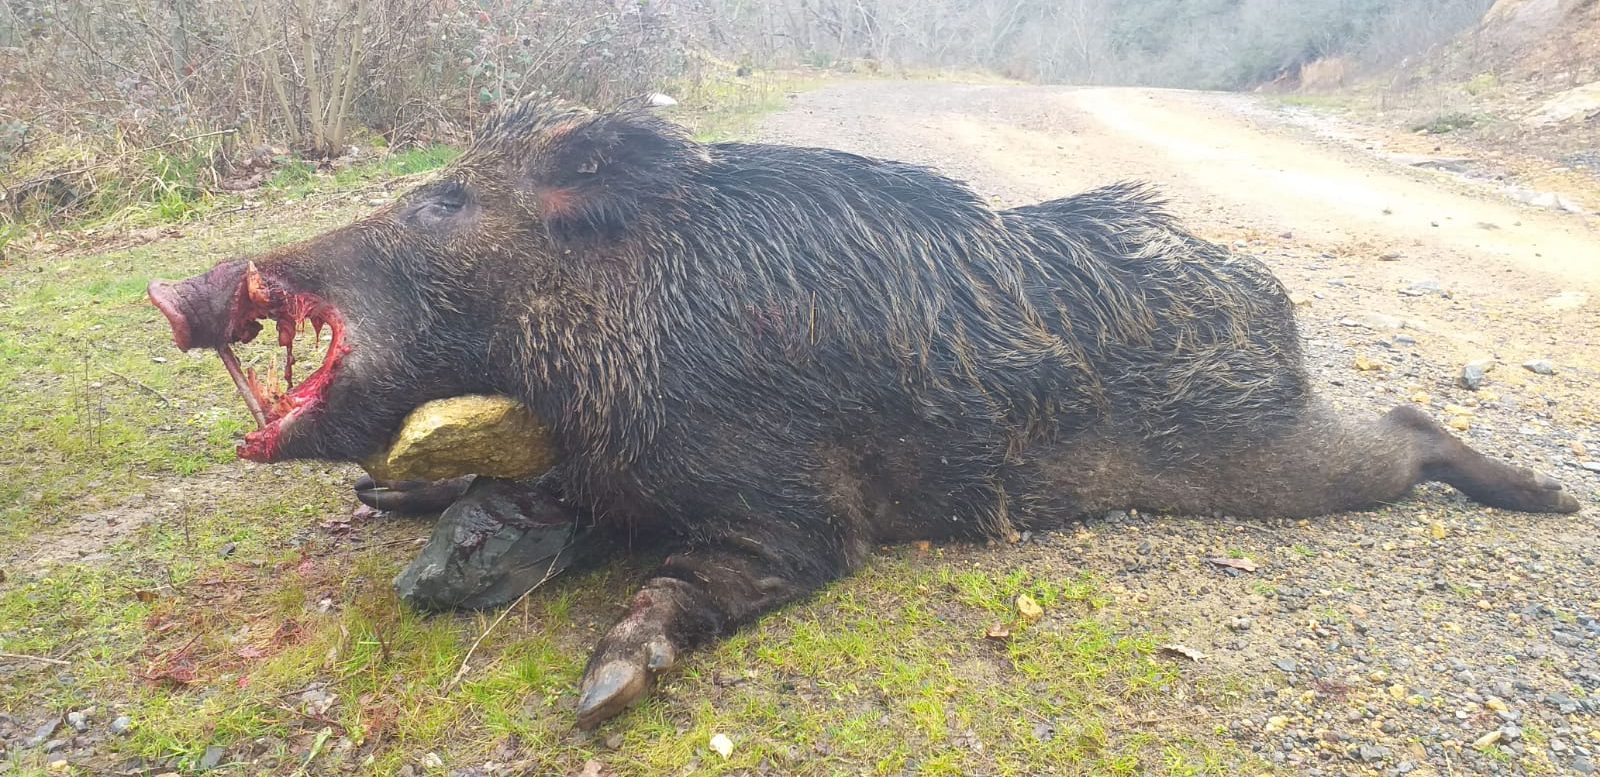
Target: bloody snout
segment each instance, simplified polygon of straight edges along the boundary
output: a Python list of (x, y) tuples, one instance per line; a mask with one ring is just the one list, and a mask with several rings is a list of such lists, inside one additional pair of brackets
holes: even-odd
[(245, 275), (247, 264), (244, 260), (235, 260), (218, 265), (205, 273), (177, 282), (154, 280), (149, 284), (148, 293), (152, 302), (169, 321), (177, 347), (185, 351), (195, 348), (217, 348), (227, 345), (230, 341), (233, 312)]

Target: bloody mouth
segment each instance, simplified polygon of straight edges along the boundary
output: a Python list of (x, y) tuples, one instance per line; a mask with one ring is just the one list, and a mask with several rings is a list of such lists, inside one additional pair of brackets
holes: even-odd
[[(294, 291), (261, 275), (253, 263), (247, 265), (219, 337), (211, 340), (258, 428), (246, 434), (236, 453), (242, 458), (263, 463), (277, 460), (284, 430), (326, 403), (325, 392), (350, 348), (344, 341), (345, 320), (338, 310), (314, 294)], [(278, 344), (285, 349), (281, 375), (275, 358), (264, 375), (241, 365), (232, 345), (252, 342), (263, 331), (262, 320), (275, 322)], [(191, 322), (183, 309), (185, 303), (168, 288), (152, 285), (150, 298), (172, 324), (180, 348), (189, 348), (192, 327), (203, 328), (206, 324)], [(322, 330), (328, 327), (331, 337), (320, 366), (296, 384), (295, 377), (297, 336), (309, 332), (313, 349), (322, 342)]]

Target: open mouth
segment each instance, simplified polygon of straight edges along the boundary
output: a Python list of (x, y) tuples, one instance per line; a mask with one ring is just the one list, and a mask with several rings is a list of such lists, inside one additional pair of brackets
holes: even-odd
[[(170, 321), (178, 346), (184, 350), (207, 345), (217, 351), (258, 428), (246, 435), (236, 451), (241, 458), (265, 463), (277, 460), (283, 432), (300, 419), (315, 413), (325, 402), (328, 387), (349, 349), (344, 340), (345, 321), (337, 309), (316, 295), (289, 289), (262, 276), (252, 262), (246, 264), (233, 296), (224, 311), (195, 301), (197, 294), (205, 292), (205, 276), (178, 284), (152, 283), (149, 291), (151, 300)], [(231, 346), (251, 342), (263, 331), (262, 321), (274, 321), (279, 345), (286, 350), (280, 370), (275, 357), (262, 375), (254, 367), (244, 368)], [(296, 383), (296, 343), (301, 334), (309, 335), (312, 350), (326, 341), (327, 347), (319, 367)], [(200, 281), (195, 289), (187, 287)]]

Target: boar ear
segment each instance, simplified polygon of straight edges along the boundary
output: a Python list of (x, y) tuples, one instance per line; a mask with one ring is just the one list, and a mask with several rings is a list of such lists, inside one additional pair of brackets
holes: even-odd
[(619, 236), (628, 230), (647, 208), (669, 207), (683, 200), (686, 178), (692, 169), (705, 158), (703, 149), (684, 135), (682, 129), (642, 111), (626, 111), (586, 116), (549, 130), (532, 182), (544, 220), (553, 233), (566, 237), (589, 235)]

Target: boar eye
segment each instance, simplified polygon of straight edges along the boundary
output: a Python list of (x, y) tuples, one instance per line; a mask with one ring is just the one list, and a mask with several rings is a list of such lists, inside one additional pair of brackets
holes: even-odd
[(464, 191), (459, 187), (446, 187), (432, 193), (411, 212), (412, 220), (421, 225), (429, 226), (442, 224), (456, 217), (466, 208), (467, 198)]

